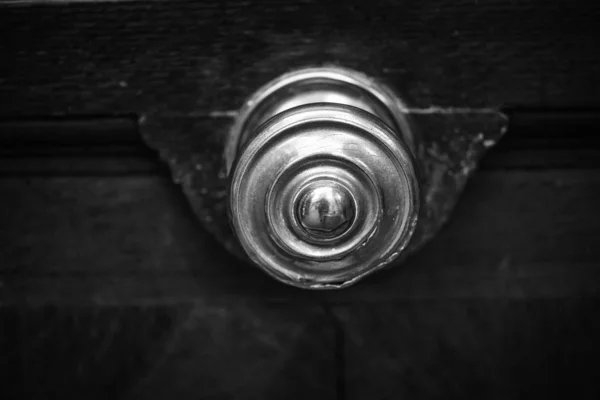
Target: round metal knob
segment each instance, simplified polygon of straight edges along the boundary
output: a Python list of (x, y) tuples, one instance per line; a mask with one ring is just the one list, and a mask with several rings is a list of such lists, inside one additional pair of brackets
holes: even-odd
[(230, 215), (233, 227), (246, 253), (261, 268), (284, 283), (306, 288), (328, 288), (345, 286), (393, 261), (409, 242), (415, 226), (418, 212), (419, 196), (413, 152), (413, 137), (397, 97), (384, 86), (357, 72), (336, 68), (317, 68), (298, 71), (284, 76), (263, 87), (248, 101), (230, 135), (225, 156), (228, 163), (231, 182), (230, 193)]
[(319, 183), (315, 187), (311, 187), (299, 200), (297, 204), (297, 217), (301, 225), (309, 235), (316, 239), (329, 239), (338, 237), (348, 230), (354, 219), (355, 213), (355, 209), (353, 196), (346, 188), (342, 188), (332, 182), (324, 181)]

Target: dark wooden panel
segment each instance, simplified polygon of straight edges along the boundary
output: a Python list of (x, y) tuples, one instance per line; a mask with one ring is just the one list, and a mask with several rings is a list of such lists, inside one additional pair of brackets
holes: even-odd
[(600, 168), (600, 112), (596, 110), (562, 110), (508, 109), (509, 127), (507, 132), (499, 142), (483, 159), (480, 168), (487, 169), (509, 168), (514, 169), (549, 168)]
[(13, 119), (0, 120), (0, 141), (3, 153), (8, 149), (24, 151), (32, 147), (39, 151), (45, 150), (47, 154), (53, 154), (54, 145), (60, 149), (85, 147), (86, 151), (107, 146), (124, 146), (139, 147), (144, 144), (138, 133), (137, 117), (133, 116), (123, 117), (88, 117), (84, 118), (68, 117), (56, 117)]
[(322, 293), (308, 292), (286, 287), (229, 255), (199, 226), (178, 187), (165, 177), (61, 178), (0, 179), (0, 228), (3, 288), (8, 302), (25, 300), (37, 303), (152, 304), (225, 297), (320, 302), (374, 301), (413, 298), (554, 297), (596, 295), (600, 292), (600, 221), (595, 217), (600, 199), (600, 170), (510, 171), (480, 171), (468, 186), (448, 226), (428, 245), (403, 266), (379, 273), (347, 290)]
[(371, 400), (388, 399), (463, 399), (467, 398), (504, 399), (529, 398), (560, 399), (568, 398), (595, 399), (600, 396), (600, 370), (594, 364), (600, 353), (598, 338), (600, 334), (600, 302), (596, 299), (568, 299), (474, 300), (403, 302), (392, 304), (353, 305), (335, 308), (345, 332), (347, 400)]
[[(156, 399), (209, 399), (220, 398), (253, 399), (306, 398), (333, 399), (336, 393), (336, 378), (333, 331), (324, 314), (316, 308), (266, 304), (251, 301), (237, 302), (204, 301), (199, 303), (152, 307), (34, 307), (0, 308), (0, 316), (13, 319), (9, 329), (14, 330), (12, 339), (2, 353), (3, 360), (12, 360), (10, 368), (17, 378), (0, 384), (0, 397), (13, 399), (81, 398), (90, 399), (123, 398)], [(7, 338), (3, 325), (1, 338)]]
[[(0, 119), (0, 176), (9, 177), (54, 176), (85, 176), (168, 175), (167, 166), (160, 161), (158, 155), (142, 141), (136, 117), (107, 118), (62, 116), (31, 119)], [(506, 169), (583, 168), (600, 168), (600, 112), (596, 110), (579, 111), (571, 110), (555, 110), (543, 112), (538, 110), (508, 110), (509, 130), (499, 143), (483, 159), (481, 168), (488, 170)], [(219, 118), (214, 124), (215, 128), (231, 122), (228, 118)], [(185, 121), (180, 124), (185, 127)]]
[(598, 296), (600, 292), (600, 223), (596, 215), (600, 197), (600, 176), (596, 124), (550, 122), (540, 125), (512, 115), (511, 133), (487, 159), (467, 190), (446, 230), (404, 266), (378, 274), (347, 290), (322, 294), (287, 288), (228, 255), (202, 230), (177, 187), (157, 165), (155, 155), (140, 146), (131, 120), (110, 130), (88, 130), (76, 124), (65, 130), (61, 120), (50, 131), (27, 121), (66, 116), (152, 114), (167, 116), (231, 118), (251, 90), (288, 69), (309, 64), (331, 63), (357, 68), (392, 83), (413, 107), (582, 107), (599, 107), (600, 52), (597, 43), (600, 6), (584, 1), (475, 1), (425, 0), (351, 2), (310, 0), (302, 2), (145, 2), (0, 9), (0, 116), (26, 123), (9, 126), (10, 135), (0, 136), (0, 313), (2, 360), (9, 363), (8, 384), (0, 385), (0, 397), (29, 398), (68, 397), (203, 398), (471, 398), (557, 397), (598, 398), (598, 370), (586, 362), (598, 358)]
[(596, 40), (600, 15), (600, 4), (586, 1), (538, 0), (521, 1), (413, 0), (353, 2), (342, 1), (240, 2), (198, 1), (73, 4), (65, 7), (41, 6), (2, 9), (0, 13), (0, 95), (2, 116), (35, 115), (153, 113), (190, 116), (228, 113), (239, 108), (250, 91), (291, 68), (312, 64), (333, 63), (355, 68), (390, 81), (413, 107), (444, 106), (525, 106), (554, 107), (599, 106), (600, 51)]
[(0, 120), (0, 175), (5, 176), (93, 176), (155, 174), (165, 173), (167, 167), (158, 161), (157, 154), (145, 145), (138, 130), (137, 117), (130, 116), (117, 118), (97, 117), (76, 118), (72, 117), (52, 117), (29, 119), (8, 119)]

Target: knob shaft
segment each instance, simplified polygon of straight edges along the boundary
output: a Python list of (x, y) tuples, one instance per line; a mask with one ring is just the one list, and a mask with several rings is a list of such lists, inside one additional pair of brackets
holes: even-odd
[(411, 238), (418, 216), (419, 192), (413, 155), (414, 140), (400, 101), (388, 88), (357, 72), (338, 68), (318, 68), (297, 71), (279, 78), (262, 88), (248, 101), (231, 133), (226, 152), (230, 178), (230, 216), (235, 232), (248, 256), (267, 273), (288, 284), (305, 288), (329, 288), (345, 286), (391, 262), (398, 257)]

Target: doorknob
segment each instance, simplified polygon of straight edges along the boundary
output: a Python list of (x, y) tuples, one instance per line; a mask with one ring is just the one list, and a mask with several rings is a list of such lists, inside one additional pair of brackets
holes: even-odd
[(316, 288), (349, 283), (388, 264), (398, 257), (410, 240), (417, 222), (420, 202), (416, 160), (414, 155), (416, 138), (412, 130), (400, 99), (388, 88), (357, 72), (338, 68), (311, 68), (284, 75), (260, 89), (248, 100), (233, 129), (226, 148), (226, 157), (230, 179), (229, 209), (232, 226), (243, 248), (252, 261), (269, 274), (284, 282), (295, 286)]
[[(447, 221), (478, 161), (506, 131), (507, 117), (495, 108), (443, 107), (420, 102), (420, 106), (407, 106), (392, 88), (410, 87), (410, 83), (394, 80), (383, 82), (353, 70), (333, 66), (300, 69), (269, 81), (248, 97), (240, 110), (216, 110), (208, 115), (186, 119), (190, 124), (181, 124), (177, 118), (152, 114), (144, 115), (139, 122), (146, 142), (158, 150), (172, 170), (175, 181), (181, 184), (195, 214), (204, 227), (230, 252), (244, 261), (250, 261), (278, 280), (297, 287), (315, 289), (347, 287), (369, 274), (388, 266), (395, 266), (427, 243)], [(261, 81), (261, 77), (246, 75), (249, 81)]]

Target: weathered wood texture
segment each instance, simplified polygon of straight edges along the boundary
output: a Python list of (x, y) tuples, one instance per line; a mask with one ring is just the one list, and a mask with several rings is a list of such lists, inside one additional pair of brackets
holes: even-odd
[[(148, 148), (141, 138), (136, 116), (108, 118), (97, 118), (64, 116), (42, 118), (0, 119), (0, 176), (8, 177), (75, 176), (111, 176), (154, 175), (164, 173), (168, 168), (159, 159), (157, 153)], [(600, 167), (600, 112), (567, 110), (555, 110), (544, 112), (537, 110), (507, 110), (510, 123), (508, 131), (497, 146), (487, 153), (480, 166), (483, 170), (514, 169), (587, 169)]]
[(168, 168), (158, 160), (157, 154), (145, 145), (138, 130), (137, 118), (133, 116), (114, 118), (71, 118), (73, 117), (9, 119), (0, 120), (0, 175), (16, 177), (45, 176), (128, 176), (144, 174), (159, 174)]
[(409, 399), (458, 399), (471, 398), (494, 399), (535, 398), (558, 399), (573, 397), (584, 399), (594, 399), (600, 397), (600, 370), (593, 361), (600, 355), (597, 339), (600, 332), (600, 302), (596, 299), (571, 298), (567, 299), (526, 299), (511, 301), (497, 299), (432, 302), (356, 305), (337, 308), (345, 332), (346, 366), (346, 398), (350, 400)]
[(600, 54), (596, 38), (599, 30), (600, 4), (586, 1), (537, 0), (523, 1), (421, 0), (350, 2), (342, 1), (266, 2), (241, 0), (232, 2), (211, 1), (153, 2), (74, 4), (65, 7), (45, 6), (0, 9), (0, 37), (7, 38), (0, 41), (0, 96), (2, 116), (72, 114), (156, 113), (174, 115), (194, 115), (238, 109), (249, 92), (281, 73), (300, 66), (328, 63), (345, 65), (384, 79), (397, 88), (411, 106), (520, 106), (555, 107), (600, 106), (599, 93)]
[(600, 290), (600, 221), (594, 217), (600, 200), (600, 172), (596, 169), (576, 171), (480, 171), (468, 186), (449, 224), (433, 241), (401, 267), (380, 273), (347, 290), (322, 293), (305, 292), (285, 287), (229, 255), (199, 226), (178, 188), (165, 177), (19, 178), (0, 180), (0, 201), (2, 278), (7, 301), (68, 304), (155, 304), (226, 297), (313, 301), (322, 299), (335, 302), (354, 301), (358, 302), (415, 298), (492, 297), (553, 297), (597, 295)]
[[(140, 398), (144, 399), (249, 398), (377, 399), (382, 398), (598, 398), (598, 357), (600, 270), (600, 181), (598, 131), (594, 109), (600, 107), (600, 53), (598, 46), (600, 3), (578, 1), (434, 0), (237, 2), (208, 1), (134, 2), (0, 8), (0, 309), (0, 368), (6, 378), (0, 387), (1, 398)], [(561, 125), (567, 118), (521, 123), (515, 114), (506, 140), (490, 155), (469, 185), (447, 228), (404, 266), (380, 273), (345, 291), (317, 293), (287, 288), (230, 256), (200, 227), (181, 192), (150, 151), (141, 148), (134, 121), (141, 115), (181, 118), (231, 116), (251, 91), (290, 68), (327, 63), (353, 67), (392, 83), (412, 107), (533, 107), (542, 111), (558, 107), (577, 112), (576, 124)], [(70, 117), (100, 117), (97, 131), (82, 125)], [(107, 130), (105, 116), (126, 116)]]
[(173, 306), (133, 307), (21, 307), (0, 309), (4, 345), (1, 358), (9, 363), (0, 391), (4, 399), (82, 398), (89, 399), (123, 398), (132, 399), (210, 399), (214, 398), (257, 399), (304, 398), (335, 399), (336, 379), (334, 333), (322, 310), (316, 308), (267, 305), (251, 301), (236, 303), (210, 300)]

